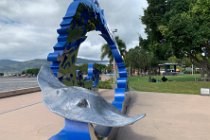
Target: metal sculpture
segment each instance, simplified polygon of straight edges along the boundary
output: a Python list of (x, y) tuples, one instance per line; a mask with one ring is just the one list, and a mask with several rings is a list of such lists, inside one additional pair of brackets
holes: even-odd
[[(61, 23), (61, 28), (57, 30), (58, 34), (58, 41), (54, 47), (54, 52), (48, 55), (48, 60), (52, 62), (51, 68), (54, 74), (58, 77), (60, 81), (66, 85), (71, 86), (77, 86), (75, 79), (76, 76), (74, 64), (75, 64), (80, 44), (88, 37), (85, 36), (87, 32), (95, 30), (101, 32), (101, 36), (106, 40), (109, 45), (116, 62), (118, 70), (119, 76), (117, 80), (117, 87), (115, 91), (115, 99), (113, 103), (120, 111), (123, 107), (123, 102), (125, 98), (125, 94), (124, 94), (127, 89), (127, 73), (124, 62), (117, 48), (117, 45), (114, 38), (111, 33), (108, 27), (105, 19), (103, 10), (100, 7), (97, 1), (91, 0), (74, 0), (72, 4), (69, 7), (66, 14)], [(93, 84), (89, 82), (85, 82), (85, 88)]]
[[(117, 44), (108, 27), (104, 15), (104, 11), (101, 9), (97, 0), (74, 0), (70, 5), (65, 16), (60, 24), (61, 28), (57, 30), (58, 34), (58, 41), (54, 47), (54, 52), (48, 55), (48, 61), (52, 62), (50, 67), (53, 73), (57, 78), (53, 77), (50, 72), (46, 67), (42, 68), (38, 77), (39, 84), (42, 90), (45, 104), (48, 106), (51, 111), (60, 115), (65, 118), (65, 126), (63, 130), (49, 140), (90, 140), (89, 123), (96, 124), (95, 131), (97, 134), (101, 134), (101, 136), (107, 136), (111, 128), (109, 127), (117, 127), (131, 124), (145, 116), (141, 115), (131, 118), (127, 117), (118, 111), (123, 109), (125, 98), (125, 93), (127, 89), (127, 74), (124, 62), (117, 48)], [(115, 97), (112, 104), (118, 109), (116, 109), (109, 104), (101, 97), (97, 95), (92, 91), (86, 90), (97, 87), (99, 78), (97, 72), (93, 70), (93, 65), (89, 65), (88, 76), (83, 81), (76, 71), (75, 65), (80, 44), (86, 40), (86, 33), (94, 30), (100, 31), (102, 36), (107, 42), (115, 59), (117, 65), (119, 78), (117, 80), (117, 86), (115, 90)], [(81, 86), (80, 88), (74, 86)]]
[(110, 104), (95, 92), (90, 90), (79, 87), (71, 86), (73, 87), (68, 87), (63, 84), (56, 78), (51, 73), (51, 72), (50, 68), (46, 67), (42, 67), (38, 76), (38, 82), (43, 94), (43, 98), (44, 102), (48, 107), (51, 111), (65, 118), (76, 121), (90, 123), (103, 126), (112, 127), (119, 127), (131, 124), (144, 117), (144, 115), (139, 115), (135, 117), (131, 118), (129, 118), (121, 113), (120, 111)]
[(88, 77), (86, 77), (86, 79), (94, 81), (93, 82), (92, 87), (93, 89), (97, 89), (98, 88), (99, 80), (100, 76), (99, 78), (100, 73), (99, 70), (94, 68), (94, 64), (90, 63), (88, 65)]

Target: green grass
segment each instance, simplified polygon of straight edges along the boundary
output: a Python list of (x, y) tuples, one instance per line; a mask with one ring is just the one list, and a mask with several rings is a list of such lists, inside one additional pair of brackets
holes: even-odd
[(99, 84), (99, 88), (102, 89), (113, 89), (114, 79), (112, 78), (108, 79), (110, 80), (102, 81), (100, 79)]
[(112, 85), (111, 81), (100, 81), (99, 84), (99, 88), (102, 89), (112, 89)]
[(210, 82), (205, 82), (199, 81), (200, 77), (200, 75), (180, 75), (176, 76), (167, 76), (167, 77), (169, 81), (167, 82), (162, 82), (161, 79), (163, 77), (159, 76), (154, 76), (155, 79), (159, 81), (156, 83), (154, 83), (148, 82), (149, 77), (148, 76), (142, 77), (130, 77), (129, 80), (129, 86), (130, 88), (138, 91), (153, 92), (169, 93), (186, 94), (200, 94), (200, 88), (210, 88)]

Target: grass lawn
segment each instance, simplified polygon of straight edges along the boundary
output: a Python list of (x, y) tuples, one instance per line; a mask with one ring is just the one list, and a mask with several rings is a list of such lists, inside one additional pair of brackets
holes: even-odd
[(130, 88), (138, 91), (153, 92), (171, 93), (184, 94), (200, 94), (200, 88), (210, 88), (210, 82), (202, 82), (197, 80), (200, 78), (200, 75), (180, 75), (176, 76), (165, 76), (167, 77), (169, 81), (167, 82), (162, 82), (161, 80), (162, 76), (154, 76), (154, 78), (159, 82), (155, 83), (148, 82), (149, 77), (148, 76), (140, 77), (130, 77), (129, 80), (129, 86)]

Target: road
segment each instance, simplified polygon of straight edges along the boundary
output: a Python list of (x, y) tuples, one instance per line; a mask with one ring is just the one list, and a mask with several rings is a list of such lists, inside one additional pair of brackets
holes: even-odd
[[(37, 87), (38, 85), (36, 77), (32, 78), (22, 78), (12, 77), (6, 78), (0, 77), (0, 93), (2, 92), (14, 90), (20, 89), (33, 87)], [(108, 76), (103, 75), (101, 76), (102, 80), (107, 80), (111, 78)]]
[(34, 87), (38, 86), (36, 78), (20, 78), (12, 77), (10, 78), (0, 78), (0, 93), (2, 92), (14, 90), (21, 89), (25, 88)]

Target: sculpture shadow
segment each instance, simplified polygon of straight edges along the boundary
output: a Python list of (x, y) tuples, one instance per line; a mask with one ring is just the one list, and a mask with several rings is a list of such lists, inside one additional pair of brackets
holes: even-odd
[[(145, 135), (141, 133), (141, 129), (135, 128), (137, 129), (132, 128), (132, 126), (130, 125), (128, 126), (127, 126), (119, 128), (114, 128), (114, 130), (112, 132), (111, 137), (110, 135), (109, 140), (157, 140), (157, 138), (153, 136), (147, 135)], [(139, 102), (137, 96), (139, 94), (133, 91), (131, 91), (130, 93), (129, 91), (128, 97), (129, 95), (129, 100), (128, 105), (126, 110), (126, 114), (130, 114), (129, 113), (133, 108), (133, 107), (137, 105), (139, 106)], [(132, 125), (137, 125), (135, 124), (134, 124)]]
[(141, 130), (139, 130), (139, 133), (134, 132), (131, 128), (130, 126), (125, 126), (127, 127), (120, 128), (116, 137), (115, 140), (157, 140), (157, 138), (154, 138), (156, 137), (141, 134)]

